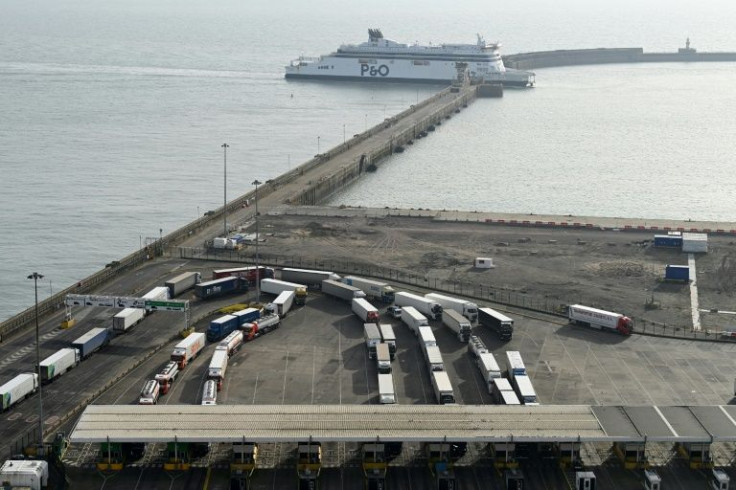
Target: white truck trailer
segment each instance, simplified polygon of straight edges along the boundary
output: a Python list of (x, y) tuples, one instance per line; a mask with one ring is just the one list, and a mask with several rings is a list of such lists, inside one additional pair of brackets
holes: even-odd
[(581, 305), (570, 305), (568, 308), (568, 317), (571, 322), (601, 330), (615, 331), (623, 335), (631, 335), (633, 328), (633, 321), (628, 317), (622, 314), (607, 311)]
[(421, 343), (425, 346), (435, 346), (437, 345), (435, 337), (431, 327), (427, 326), (421, 326), (418, 328), (419, 334), (418, 336)]
[(437, 319), (442, 314), (442, 306), (435, 301), (416, 294), (405, 292), (399, 292), (395, 294), (395, 304), (403, 308), (408, 306), (412, 307), (429, 318), (433, 320)]
[(378, 327), (375, 323), (364, 323), (364, 337), (368, 353), (369, 358), (372, 359), (376, 358), (376, 346), (381, 343), (381, 336)]
[(469, 320), (473, 323), (477, 321), (478, 317), (478, 305), (470, 301), (465, 300), (437, 293), (430, 293), (425, 295), (425, 297), (440, 304), (444, 311), (451, 310), (455, 311)]
[(513, 319), (497, 311), (490, 308), (485, 307), (478, 310), (479, 314), (478, 320), (479, 324), (495, 332), (499, 338), (499, 339), (504, 341), (511, 340), (513, 333)]
[(379, 396), (380, 404), (392, 404), (396, 403), (396, 398), (395, 389), (393, 381), (393, 377), (391, 373), (384, 374), (378, 373)]
[(389, 283), (353, 276), (346, 276), (341, 280), (346, 284), (357, 287), (365, 292), (368, 298), (380, 301), (385, 304), (390, 304), (394, 302), (395, 298), (395, 291)]
[(290, 310), (294, 303), (296, 294), (295, 291), (283, 291), (277, 296), (275, 300), (267, 305), (265, 310), (273, 314), (277, 314), (281, 318), (285, 317)]
[(494, 380), (493, 396), (495, 403), (509, 405), (521, 405), (521, 403), (507, 378), (499, 378)]
[(218, 391), (221, 390), (227, 368), (229, 356), (228, 357), (227, 351), (215, 349), (210, 361), (208, 369), (208, 379), (216, 381)]
[(41, 383), (45, 383), (49, 382), (65, 373), (76, 366), (80, 362), (81, 358), (79, 350), (74, 348), (63, 348), (40, 362)]
[(402, 308), (401, 319), (410, 329), (414, 334), (418, 336), (420, 326), (429, 326), (427, 318), (423, 315), (416, 309), (412, 307), (408, 306), (409, 307)]
[(445, 371), (444, 362), (439, 347), (435, 345), (436, 346), (424, 346), (423, 351), (427, 365), (429, 372), (440, 371)]
[(170, 299), (169, 293), (170, 289), (165, 286), (154, 287), (154, 288), (142, 296), (142, 299), (152, 301), (165, 301)]
[(443, 309), (442, 316), (442, 320), (443, 324), (452, 330), (456, 335), (460, 342), (468, 342), (470, 338), (472, 329), (471, 322), (466, 317), (454, 310), (450, 309)]
[(447, 372), (443, 371), (433, 371), (431, 374), (431, 379), (437, 402), (440, 404), (455, 404), (456, 402), (452, 386)]
[(387, 344), (389, 348), (390, 355), (392, 360), (394, 359), (396, 351), (396, 340), (395, 333), (391, 324), (385, 324), (381, 323), (378, 325), (381, 333), (382, 342)]
[(274, 279), (261, 279), (260, 288), (261, 292), (271, 294), (277, 296), (285, 291), (293, 291), (302, 290), (306, 291), (307, 287), (303, 284)]
[(190, 362), (194, 359), (205, 346), (205, 333), (201, 332), (193, 332), (188, 336), (176, 345), (171, 355), (170, 360), (178, 363), (180, 371)]
[(352, 311), (364, 322), (370, 322), (377, 323), (379, 319), (379, 313), (377, 309), (364, 298), (352, 298), (351, 305)]
[(508, 372), (509, 379), (513, 379), (514, 376), (519, 375), (525, 375), (527, 374), (525, 366), (521, 355), (519, 351), (506, 351), (506, 365)]
[(387, 344), (381, 342), (376, 345), (376, 357), (377, 367), (378, 373), (391, 373), (391, 358), (388, 346)]
[(145, 310), (141, 308), (125, 308), (113, 316), (113, 330), (116, 332), (121, 333), (128, 330), (139, 323), (145, 316)]
[(165, 286), (169, 289), (169, 297), (173, 298), (192, 288), (201, 281), (201, 274), (198, 272), (184, 272), (165, 282)]
[(347, 301), (351, 301), (355, 298), (365, 298), (366, 296), (364, 292), (357, 287), (351, 286), (335, 280), (322, 280), (322, 293)]
[(486, 346), (480, 337), (476, 336), (470, 336), (468, 343), (468, 351), (473, 357), (477, 358), (480, 354), (489, 352)]
[(519, 375), (517, 374), (510, 380), (515, 389), (520, 401), (525, 405), (539, 405), (537, 396), (530, 379), (527, 375)]
[(326, 279), (333, 280), (340, 280), (340, 276), (333, 272), (327, 271), (292, 268), (282, 268), (280, 276), (281, 280), (295, 283), (304, 284), (310, 289), (321, 289), (322, 281)]
[(493, 393), (493, 387), (496, 379), (501, 378), (501, 370), (493, 354), (489, 352), (486, 352), (479, 355), (476, 361), (477, 366), (486, 384), (489, 395)]
[(39, 460), (6, 460), (0, 469), (0, 485), (10, 485), (6, 488), (13, 489), (41, 490), (48, 487), (49, 474), (47, 461)]
[(8, 410), (12, 406), (34, 393), (38, 388), (39, 382), (37, 373), (20, 373), (11, 380), (0, 386), (0, 411)]

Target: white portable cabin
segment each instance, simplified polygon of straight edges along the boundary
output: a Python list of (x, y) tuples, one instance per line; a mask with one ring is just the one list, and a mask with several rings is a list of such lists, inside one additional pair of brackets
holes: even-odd
[(475, 268), (484, 269), (490, 269), (495, 267), (493, 263), (493, 259), (489, 257), (476, 257), (474, 262), (474, 266)]

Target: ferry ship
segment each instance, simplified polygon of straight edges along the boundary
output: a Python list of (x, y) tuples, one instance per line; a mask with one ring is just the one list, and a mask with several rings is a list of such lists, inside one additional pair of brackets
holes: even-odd
[(369, 29), (369, 40), (358, 45), (350, 44), (342, 45), (336, 52), (316, 58), (303, 56), (293, 61), (286, 68), (285, 78), (369, 81), (448, 83), (458, 80), (465, 71), (472, 82), (501, 83), (505, 86), (533, 86), (535, 73), (505, 68), (499, 51), (500, 45), (496, 43), (488, 43), (478, 34), (476, 44), (408, 45), (385, 39), (380, 29)]

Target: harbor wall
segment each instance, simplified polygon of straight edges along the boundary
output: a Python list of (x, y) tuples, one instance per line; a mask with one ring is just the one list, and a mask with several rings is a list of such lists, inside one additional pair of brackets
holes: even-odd
[(677, 62), (736, 62), (736, 52), (725, 52), (699, 53), (693, 49), (669, 53), (645, 53), (643, 48), (599, 48), (595, 49), (561, 50), (522, 53), (503, 56), (505, 67), (523, 70), (531, 70), (541, 68), (571, 66), (622, 63)]

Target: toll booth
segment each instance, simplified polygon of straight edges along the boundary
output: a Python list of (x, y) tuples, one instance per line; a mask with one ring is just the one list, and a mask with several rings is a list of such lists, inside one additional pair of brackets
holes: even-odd
[(523, 490), (525, 487), (525, 480), (523, 472), (520, 469), (514, 468), (512, 469), (507, 469), (504, 473), (504, 477), (506, 488), (508, 490)]
[(625, 469), (646, 469), (649, 465), (645, 453), (645, 443), (641, 442), (615, 442), (613, 446), (614, 453), (616, 454), (623, 464)]
[(498, 469), (513, 469), (518, 468), (519, 464), (516, 459), (515, 450), (516, 450), (515, 443), (509, 442), (504, 442), (500, 443), (492, 443), (489, 445), (491, 457), (494, 459), (494, 467)]
[(595, 474), (591, 471), (578, 471), (575, 475), (575, 490), (596, 490), (596, 478)]
[(232, 444), (232, 453), (230, 461), (231, 481), (231, 486), (244, 490), (248, 490), (250, 480), (257, 466), (258, 454), (258, 445), (250, 442), (243, 441)]
[(661, 490), (661, 479), (656, 472), (657, 471), (645, 469), (644, 472), (644, 478), (643, 485), (646, 490)]
[(168, 471), (186, 471), (190, 469), (192, 460), (200, 458), (206, 455), (210, 449), (210, 443), (196, 443), (182, 442), (176, 441), (167, 443), (167, 457), (163, 468)]
[(713, 462), (710, 450), (710, 443), (684, 443), (676, 443), (676, 450), (681, 456), (687, 459), (691, 469), (713, 469)]
[(385, 488), (385, 481), (388, 464), (385, 445), (381, 443), (367, 443), (362, 445), (361, 451), (362, 453), (362, 467), (365, 479), (365, 488), (368, 490), (381, 490)]
[(299, 442), (297, 446), (297, 473), (299, 480), (299, 488), (310, 489), (317, 489), (319, 475), (321, 468), (322, 451), (320, 442), (309, 441)]
[(101, 471), (119, 471), (123, 469), (125, 461), (124, 455), (122, 447), (122, 443), (108, 442), (110, 441), (101, 443), (96, 464), (97, 469)]
[(426, 443), (424, 447), (427, 458), (430, 471), (436, 484), (436, 488), (440, 490), (453, 490), (457, 487), (453, 465), (454, 460), (459, 459), (459, 451), (464, 455), (464, 451), (458, 449), (457, 444), (445, 442), (439, 443)]
[(581, 442), (561, 442), (554, 444), (554, 453), (562, 468), (573, 467), (580, 463), (580, 454)]
[(725, 472), (721, 470), (713, 469), (709, 479), (709, 485), (712, 490), (729, 490), (730, 482), (730, 478)]

